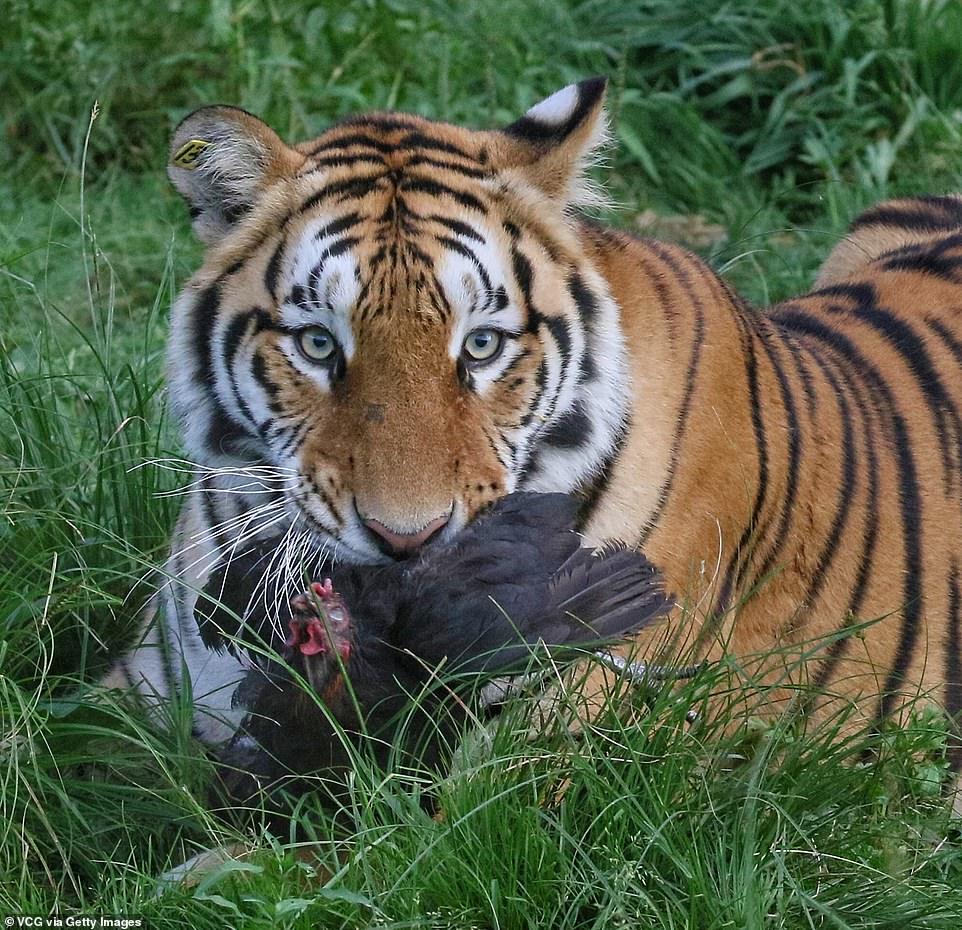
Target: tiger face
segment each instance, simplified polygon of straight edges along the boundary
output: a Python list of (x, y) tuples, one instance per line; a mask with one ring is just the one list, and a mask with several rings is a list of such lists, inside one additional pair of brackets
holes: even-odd
[(288, 147), (268, 126), (240, 109), (209, 107), (188, 116), (173, 135), (170, 176), (189, 204), (196, 232), (208, 247), (206, 261), (175, 305), (169, 351), (171, 402), (182, 424), (188, 452), (201, 467), (220, 470), (265, 465), (284, 476), (281, 490), (288, 520), (310, 528), (316, 540), (347, 561), (374, 562), (404, 557), (430, 541), (450, 537), (494, 499), (517, 489), (590, 493), (624, 433), (629, 382), (617, 306), (571, 228), (570, 209), (591, 199), (583, 180), (584, 166), (604, 136), (603, 79), (566, 87), (502, 131), (472, 131), (404, 114), (378, 113), (342, 122), (310, 142)]

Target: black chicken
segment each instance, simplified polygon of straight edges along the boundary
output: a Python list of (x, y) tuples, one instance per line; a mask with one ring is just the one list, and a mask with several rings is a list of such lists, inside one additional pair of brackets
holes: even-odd
[[(242, 640), (260, 640), (285, 661), (263, 661), (241, 684), (234, 699), (249, 711), (238, 732), (221, 754), (224, 787), (233, 800), (245, 800), (262, 788), (281, 784), (298, 793), (297, 775), (342, 772), (351, 766), (352, 750), (364, 744), (383, 767), (392, 752), (404, 751), (424, 765), (435, 766), (463, 720), (479, 680), (523, 670), (539, 648), (547, 648), (555, 659), (625, 636), (665, 613), (669, 605), (655, 570), (641, 554), (623, 547), (609, 547), (599, 553), (583, 548), (574, 530), (578, 502), (563, 494), (515, 493), (501, 500), (448, 544), (427, 546), (415, 559), (381, 566), (336, 565), (325, 579), (293, 599), (288, 638), (281, 643), (273, 618), (248, 609), (254, 587), (261, 582), (264, 551), (254, 549), (234, 558), (210, 579), (206, 591), (228, 610), (214, 609), (202, 623), (211, 642), (229, 625), (231, 613), (243, 615), (243, 628), (230, 630)], [(308, 681), (314, 693), (297, 683), (298, 674)]]

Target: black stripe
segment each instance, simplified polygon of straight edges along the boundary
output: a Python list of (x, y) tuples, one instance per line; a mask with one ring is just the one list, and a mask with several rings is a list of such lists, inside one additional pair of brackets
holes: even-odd
[(762, 581), (772, 569), (788, 538), (787, 529), (796, 504), (801, 453), (801, 437), (799, 420), (793, 392), (789, 384), (777, 352), (772, 344), (771, 334), (764, 320), (760, 320), (756, 329), (760, 343), (766, 354), (778, 381), (780, 393), (787, 420), (788, 464), (785, 487), (772, 545), (755, 573), (756, 580)]
[(795, 363), (796, 369), (803, 386), (803, 392), (805, 396), (807, 413), (810, 421), (814, 421), (818, 406), (817, 396), (812, 375), (806, 364), (803, 352), (795, 339), (789, 333), (782, 333), (782, 343), (789, 351)]
[(473, 155), (466, 150), (453, 143), (428, 136), (420, 131), (416, 130), (401, 137), (397, 146), (417, 149), (438, 151), (461, 157), (469, 161), (476, 161)]
[(514, 277), (521, 291), (524, 304), (526, 309), (530, 308), (532, 300), (532, 267), (530, 261), (516, 246), (512, 246), (511, 254)]
[(872, 413), (859, 381), (849, 370), (847, 382), (853, 391), (853, 398), (861, 420), (867, 464), (865, 471), (868, 481), (864, 511), (865, 521), (856, 577), (842, 622), (836, 630), (830, 645), (814, 680), (813, 691), (818, 694), (823, 691), (848, 648), (851, 638), (845, 631), (850, 629), (853, 620), (859, 620), (870, 575), (874, 567), (879, 525), (878, 437), (875, 432)]
[(335, 526), (339, 529), (344, 526), (344, 519), (336, 507), (334, 501), (327, 492), (317, 481), (314, 476), (307, 476), (307, 480), (311, 488), (334, 520)]
[(346, 197), (362, 197), (374, 191), (387, 176), (384, 172), (367, 175), (329, 183), (307, 198), (281, 225), (285, 225), (294, 216), (304, 214), (325, 200), (336, 195), (341, 195), (342, 199)]
[(530, 311), (529, 329), (535, 329), (541, 324), (545, 325), (556, 343), (559, 351), (561, 364), (561, 381), (563, 381), (571, 361), (572, 349), (572, 339), (568, 321), (561, 317), (543, 315), (532, 307)]
[[(658, 495), (656, 506), (637, 543), (638, 548), (643, 548), (664, 512), (675, 480), (681, 445), (686, 433), (693, 395), (700, 368), (701, 354), (704, 342), (705, 320), (703, 303), (693, 287), (688, 270), (681, 265), (670, 251), (659, 244), (652, 242), (649, 248), (672, 272), (680, 288), (685, 292), (694, 313), (694, 324), (691, 339), (691, 351), (685, 373), (685, 386), (673, 436), (666, 476)], [(653, 270), (648, 272), (651, 280), (660, 282), (656, 286), (656, 294), (664, 307), (671, 302), (669, 288), (659, 279), (660, 272)]]
[(452, 251), (468, 259), (474, 266), (482, 283), (484, 293), (490, 293), (492, 289), (490, 277), (486, 268), (473, 250), (459, 240), (449, 236), (436, 236), (437, 241)]
[(438, 197), (447, 196), (465, 208), (473, 209), (482, 214), (487, 214), (487, 209), (480, 199), (469, 193), (431, 179), (419, 177), (403, 177), (398, 186), (399, 193), (422, 193)]
[(952, 354), (957, 364), (962, 368), (962, 345), (952, 332), (939, 320), (935, 319), (926, 319), (926, 325), (932, 329)]
[(875, 564), (875, 552), (878, 541), (879, 517), (879, 503), (878, 454), (876, 446), (876, 438), (871, 422), (871, 416), (861, 392), (856, 392), (856, 402), (865, 427), (864, 434), (866, 438), (868, 486), (865, 512), (866, 516), (858, 571), (846, 612), (850, 616), (860, 616), (861, 608), (867, 589), (869, 577)]
[(393, 153), (396, 149), (395, 145), (361, 132), (357, 132), (330, 139), (325, 139), (309, 152), (310, 157), (315, 157), (324, 151), (328, 151), (355, 146), (365, 146), (385, 154)]
[(324, 270), (324, 266), (330, 259), (338, 257), (355, 246), (361, 241), (359, 237), (351, 236), (346, 236), (334, 242), (323, 251), (308, 275), (308, 283), (306, 288), (299, 284), (295, 284), (287, 300), (293, 303), (306, 313), (313, 313), (324, 309), (318, 290), (319, 279)]
[(352, 211), (328, 223), (314, 234), (314, 241), (320, 241), (331, 236), (338, 235), (350, 229), (362, 221), (365, 217), (357, 211)]
[[(924, 341), (906, 321), (900, 319), (880, 306), (874, 286), (866, 283), (853, 284), (841, 284), (818, 290), (813, 296), (825, 297), (838, 296), (851, 300), (853, 304), (852, 312), (856, 318), (874, 328), (903, 359), (910, 369), (927, 404), (935, 424), (942, 454), (945, 487), (949, 491), (956, 482), (958, 471), (962, 466), (962, 422), (938, 372), (930, 359)], [(846, 312), (844, 308), (829, 305), (829, 311), (842, 315)], [(954, 456), (950, 443), (949, 432), (954, 433), (955, 447)]]
[(597, 377), (597, 366), (595, 362), (594, 325), (598, 312), (598, 306), (595, 294), (588, 288), (581, 275), (573, 270), (568, 279), (568, 286), (569, 292), (574, 300), (583, 332), (584, 348), (579, 364), (579, 384), (585, 384)]
[[(489, 432), (487, 426), (483, 426), (482, 430), (490, 450), (506, 473), (510, 473), (513, 469), (513, 461), (516, 450), (513, 444), (509, 443), (502, 433), (498, 433), (499, 437), (509, 449), (511, 456), (510, 462), (505, 460), (499, 447), (495, 439)], [(521, 474), (519, 481), (524, 477)]]
[(521, 417), (517, 425), (522, 428), (528, 427), (535, 417), (545, 391), (547, 379), (547, 364), (543, 353), (535, 373), (535, 392), (529, 403), (529, 407)]
[(251, 361), (251, 371), (254, 378), (261, 386), (269, 398), (268, 403), (270, 409), (275, 413), (279, 412), (277, 403), (277, 399), (279, 392), (278, 386), (268, 378), (264, 357), (260, 351), (254, 351)]
[(944, 644), (946, 656), (945, 675), (945, 709), (953, 724), (954, 732), (950, 738), (948, 754), (951, 769), (956, 772), (962, 770), (962, 688), (962, 617), (962, 598), (958, 565), (954, 560), (950, 568), (948, 598), (949, 604), (948, 627)]
[[(278, 458), (282, 459), (288, 456), (292, 456), (299, 450), (307, 436), (312, 430), (312, 421), (306, 418), (292, 425), (274, 426), (273, 432), (276, 439), (280, 439), (281, 443), (276, 452)], [(285, 440), (284, 433), (288, 434)]]
[(367, 126), (386, 132), (398, 131), (412, 129), (417, 125), (418, 117), (391, 111), (384, 112), (364, 113), (350, 115), (339, 122), (337, 126), (350, 126), (357, 125), (362, 127)]
[(937, 232), (941, 230), (954, 229), (962, 226), (962, 202), (950, 197), (918, 197), (909, 202), (898, 204), (883, 204), (865, 211), (854, 220), (850, 226), (851, 232), (867, 226), (884, 225), (896, 226), (903, 229), (921, 232)]
[(312, 273), (312, 277), (316, 276), (323, 262), (330, 258), (337, 257), (344, 253), (355, 246), (361, 241), (360, 237), (352, 236), (344, 236), (344, 237), (332, 243), (321, 255)]
[[(550, 417), (562, 387), (571, 357), (571, 336), (567, 321), (562, 318), (546, 316), (538, 311), (532, 304), (532, 267), (530, 261), (514, 244), (511, 251), (515, 279), (522, 294), (525, 308), (528, 314), (527, 331), (536, 334), (542, 324), (548, 329), (558, 348), (560, 357), (561, 371), (556, 395), (548, 405), (545, 415)], [(530, 424), (539, 406), (544, 392), (547, 376), (544, 357), (542, 359), (536, 374), (536, 393), (526, 414), (522, 417), (520, 425), (525, 426)]]
[(338, 537), (337, 526), (332, 527), (325, 524), (321, 518), (307, 509), (308, 499), (304, 496), (295, 495), (295, 499), (298, 500), (301, 513), (310, 527), (332, 538), (336, 541)]
[(629, 418), (614, 438), (612, 445), (593, 476), (585, 481), (576, 493), (583, 497), (577, 516), (576, 529), (581, 532), (588, 524), (609, 487), (615, 470), (627, 444), (627, 440), (632, 426)]
[(584, 402), (580, 400), (575, 403), (572, 409), (554, 419), (539, 436), (539, 443), (548, 446), (568, 450), (583, 448), (591, 439), (591, 421), (584, 408)]
[[(919, 242), (909, 242), (881, 253), (878, 258), (883, 268), (898, 269), (903, 261), (908, 268), (920, 267), (924, 269), (924, 261), (931, 259), (937, 268), (951, 254), (962, 247), (962, 233), (958, 234), (944, 235), (936, 239)], [(947, 275), (958, 266), (954, 262), (945, 266)], [(959, 258), (955, 254), (954, 259)]]
[(843, 432), (841, 453), (842, 457), (842, 470), (834, 514), (825, 544), (817, 557), (815, 573), (811, 580), (803, 604), (810, 606), (816, 602), (828, 577), (850, 515), (851, 507), (857, 491), (857, 462), (855, 448), (855, 433), (845, 384), (837, 377), (825, 358), (813, 353), (813, 358), (822, 370), (832, 388), (839, 407), (839, 415)]
[(321, 171), (326, 168), (338, 168), (355, 167), (361, 165), (369, 165), (387, 168), (387, 163), (383, 155), (366, 153), (344, 153), (312, 158), (310, 162), (310, 170), (299, 173), (301, 177)]
[(206, 447), (215, 453), (235, 457), (245, 457), (250, 454), (249, 434), (238, 425), (219, 402), (212, 395), (209, 399), (211, 408), (204, 440)]
[[(265, 317), (269, 326), (269, 319), (265, 311), (255, 308), (233, 317), (224, 334), (222, 348), (225, 368), (227, 372), (229, 387), (237, 405), (254, 430), (258, 432), (258, 425), (245, 399), (241, 396), (234, 369), (236, 358), (245, 337), (250, 337), (265, 327)], [(254, 322), (254, 333), (247, 334), (253, 320)]]
[(591, 328), (597, 315), (597, 302), (594, 294), (585, 284), (582, 276), (573, 270), (568, 278), (568, 289), (574, 301), (582, 327), (588, 332)]
[(459, 174), (476, 179), (490, 178), (491, 172), (472, 166), (446, 160), (438, 159), (423, 155), (416, 155), (406, 161), (404, 167), (405, 171), (413, 167), (423, 165)]
[(479, 242), (484, 243), (485, 239), (475, 228), (462, 221), (434, 213), (423, 218), (445, 226), (455, 233), (464, 237), (472, 239)]
[(880, 265), (883, 270), (890, 271), (926, 274), (954, 283), (959, 281), (962, 264), (962, 255), (947, 256), (944, 252), (929, 248), (928, 249), (898, 250), (879, 257)]
[(740, 328), (746, 379), (748, 386), (748, 399), (755, 446), (758, 458), (758, 483), (750, 517), (727, 565), (711, 617), (705, 628), (706, 634), (716, 630), (724, 615), (731, 606), (730, 601), (736, 585), (740, 579), (739, 565), (744, 557), (746, 565), (751, 555), (747, 550), (748, 544), (759, 528), (759, 520), (767, 493), (768, 483), (768, 456), (766, 432), (760, 406), (757, 364), (754, 342), (757, 337), (750, 321), (746, 316), (739, 314), (736, 318)]
[[(642, 255), (638, 255), (635, 260), (644, 272), (658, 299), (659, 307), (665, 320), (668, 333), (670, 347), (674, 348), (678, 341), (679, 335), (679, 314), (670, 290), (664, 281), (662, 269), (656, 268)], [(644, 244), (649, 250), (663, 257), (667, 252), (662, 248), (660, 243), (653, 240), (647, 240)]]
[[(528, 347), (522, 347), (512, 359), (508, 362), (506, 366), (495, 378), (493, 383), (500, 383), (504, 381), (513, 374), (518, 366), (529, 359), (533, 353)], [(511, 390), (515, 390), (524, 384), (526, 379), (522, 376), (514, 379), (507, 387)]]
[(287, 236), (284, 234), (274, 250), (268, 262), (265, 272), (264, 281), (266, 289), (275, 304), (277, 303), (277, 294), (276, 292), (277, 282), (284, 253), (287, 243)]
[(204, 442), (213, 451), (224, 454), (238, 454), (248, 436), (246, 430), (231, 416), (220, 402), (214, 389), (216, 374), (213, 363), (213, 335), (221, 304), (220, 283), (216, 282), (203, 290), (192, 306), (190, 326), (193, 338), (195, 366), (194, 375), (204, 392), (209, 409), (208, 424)]
[(215, 373), (213, 367), (212, 344), (213, 334), (221, 303), (221, 296), (219, 284), (215, 283), (203, 290), (191, 308), (193, 343), (195, 350), (196, 370), (199, 381), (209, 388), (215, 383)]
[(904, 578), (901, 632), (895, 660), (886, 680), (879, 708), (880, 718), (888, 715), (893, 707), (896, 688), (902, 684), (916, 645), (922, 608), (921, 497), (909, 431), (898, 409), (890, 387), (870, 362), (843, 333), (829, 327), (825, 322), (810, 315), (793, 306), (778, 308), (776, 319), (780, 325), (820, 340), (845, 356), (849, 363), (858, 370), (870, 389), (890, 412), (893, 433), (892, 442), (898, 463), (899, 493), (904, 551), (904, 560), (900, 570)]
[[(570, 362), (572, 340), (568, 322), (564, 318), (545, 315), (534, 307), (532, 299), (532, 266), (530, 261), (515, 244), (511, 247), (512, 264), (515, 278), (521, 292), (528, 317), (526, 331), (536, 335), (542, 324), (548, 329), (558, 348), (561, 359), (561, 377), (559, 381), (559, 392)], [(545, 379), (542, 375), (539, 387), (543, 389)]]

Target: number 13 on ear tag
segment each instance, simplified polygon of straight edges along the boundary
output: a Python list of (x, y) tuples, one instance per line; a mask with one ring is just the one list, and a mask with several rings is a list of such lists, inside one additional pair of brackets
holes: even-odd
[(174, 155), (172, 159), (172, 164), (177, 167), (189, 170), (196, 168), (196, 162), (202, 152), (212, 144), (204, 140), (196, 139), (192, 139), (183, 144)]

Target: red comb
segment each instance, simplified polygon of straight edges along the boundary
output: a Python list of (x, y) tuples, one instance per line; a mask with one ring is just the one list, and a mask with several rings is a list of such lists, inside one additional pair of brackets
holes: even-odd
[(334, 596), (335, 592), (330, 578), (325, 578), (323, 584), (315, 581), (311, 585), (311, 589), (316, 596), (323, 600), (327, 600)]

